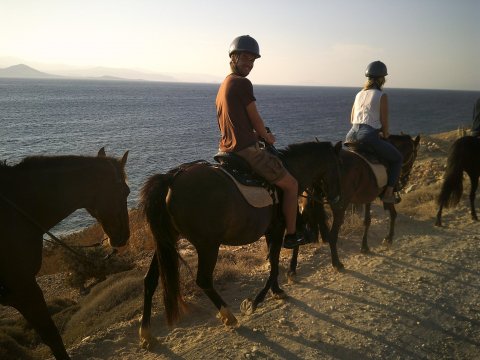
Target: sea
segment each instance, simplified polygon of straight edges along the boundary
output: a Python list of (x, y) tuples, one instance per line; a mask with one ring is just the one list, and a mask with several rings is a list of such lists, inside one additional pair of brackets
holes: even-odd
[[(182, 163), (202, 159), (211, 161), (218, 148), (219, 132), (216, 120), (215, 99), (219, 84), (178, 83), (130, 81), (44, 79), (0, 79), (0, 161), (13, 165), (30, 155), (96, 155), (100, 147), (105, 147), (107, 155), (120, 157), (128, 150), (127, 174), (131, 192), (128, 202), (129, 208), (137, 208), (140, 188), (151, 175), (164, 172)], [(276, 136), (278, 149), (292, 143), (316, 140), (336, 142), (342, 140), (350, 127), (349, 120), (354, 96), (361, 88), (254, 85), (257, 106), (266, 124)], [(471, 126), (474, 101), (480, 96), (480, 91), (431, 90), (386, 88), (389, 98), (390, 132), (410, 135), (438, 133)], [(81, 230), (95, 222), (84, 210), (78, 210), (50, 231), (62, 235)]]

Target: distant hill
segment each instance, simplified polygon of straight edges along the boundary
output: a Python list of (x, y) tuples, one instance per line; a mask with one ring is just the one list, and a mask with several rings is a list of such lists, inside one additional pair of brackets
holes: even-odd
[[(220, 83), (222, 78), (206, 74), (180, 73), (154, 73), (145, 71), (122, 68), (95, 67), (91, 68), (71, 68), (58, 66), (58, 68), (48, 67), (49, 73), (40, 71), (22, 63), (20, 64), (11, 66), (4, 68), (0, 68), (0, 78), (55, 79), (83, 79), (116, 80), (151, 81), (170, 82), (189, 82), (212, 83)], [(0, 64), (2, 64), (2, 59), (0, 56)], [(37, 67), (42, 68), (41, 63)]]
[(39, 71), (24, 64), (20, 64), (12, 66), (0, 70), (0, 78), (61, 78), (61, 76), (55, 75), (50, 74)]

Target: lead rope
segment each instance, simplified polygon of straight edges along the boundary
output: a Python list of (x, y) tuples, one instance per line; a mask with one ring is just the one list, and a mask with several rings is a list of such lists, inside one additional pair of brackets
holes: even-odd
[[(16, 211), (24, 217), (43, 232), (50, 236), (54, 241), (46, 240), (58, 244), (69, 251), (90, 264), (92, 262), (82, 254), (71, 247), (57, 237), (49, 231), (43, 228), (43, 226), (41, 225), (26, 212), (2, 194), (0, 192), (0, 198)], [(113, 251), (104, 258), (104, 261), (108, 259), (118, 251), (114, 248)], [(90, 245), (88, 247), (101, 245), (101, 242), (96, 244)]]

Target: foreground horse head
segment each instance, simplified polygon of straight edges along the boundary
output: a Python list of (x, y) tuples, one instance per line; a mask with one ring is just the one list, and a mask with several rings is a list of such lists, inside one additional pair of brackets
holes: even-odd
[[(243, 197), (229, 177), (223, 171), (204, 162), (196, 162), (178, 167), (165, 174), (157, 174), (148, 179), (142, 189), (141, 196), (141, 206), (145, 214), (156, 243), (156, 250), (145, 278), (144, 287), (144, 305), (140, 333), (141, 340), (144, 346), (151, 346), (150, 324), (152, 300), (160, 276), (162, 287), (167, 322), (172, 325), (181, 315), (184, 303), (182, 299), (179, 267), (180, 263), (176, 243), (180, 236), (187, 239), (197, 250), (198, 262), (196, 282), (218, 309), (221, 320), (227, 325), (235, 325), (237, 320), (215, 288), (213, 282), (213, 276), (220, 245), (245, 245), (256, 241), (264, 234), (269, 248), (270, 274), (263, 288), (253, 300), (247, 299), (242, 304), (242, 312), (249, 314), (262, 302), (270, 289), (276, 297), (286, 296), (278, 284), (279, 258), (285, 227), (279, 203), (259, 208), (251, 206)], [(281, 157), (289, 171), (298, 181), (300, 192), (318, 187), (330, 198), (334, 200), (339, 198), (341, 193), (340, 180), (339, 153), (340, 145), (334, 146), (330, 143), (311, 142), (291, 145), (284, 150), (279, 151)]]
[(44, 156), (27, 158), (15, 166), (0, 165), (0, 304), (15, 307), (39, 334), (45, 344), (50, 347), (56, 359), (69, 359), (60, 335), (48, 312), (43, 294), (34, 277), (41, 268), (43, 240), (43, 234), (77, 209), (85, 208), (101, 223), (113, 246), (123, 246), (129, 238), (129, 227), (127, 203), (128, 190), (124, 168), (127, 158), (127, 152), (120, 161), (106, 156), (103, 148), (97, 157), (73, 156), (62, 156), (52, 157)]
[(128, 155), (128, 151), (125, 153), (120, 161), (116, 159), (106, 157), (104, 148), (101, 148), (97, 156), (106, 160), (99, 166), (98, 179), (96, 183), (96, 192), (91, 198), (91, 202), (85, 206), (87, 211), (100, 222), (105, 232), (109, 238), (109, 242), (112, 247), (119, 247), (125, 245), (130, 235), (129, 228), (127, 200), (130, 190), (126, 182), (126, 175), (124, 170)]

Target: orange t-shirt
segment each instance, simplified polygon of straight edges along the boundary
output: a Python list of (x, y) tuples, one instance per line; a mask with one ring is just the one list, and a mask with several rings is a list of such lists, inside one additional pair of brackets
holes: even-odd
[(249, 79), (234, 74), (230, 74), (225, 78), (218, 91), (216, 99), (216, 104), (218, 125), (221, 133), (221, 138), (219, 144), (219, 150), (226, 152), (236, 152), (246, 148), (255, 144), (257, 140), (253, 127), (247, 113), (247, 107), (252, 101), (256, 101), (253, 92), (253, 86)]

